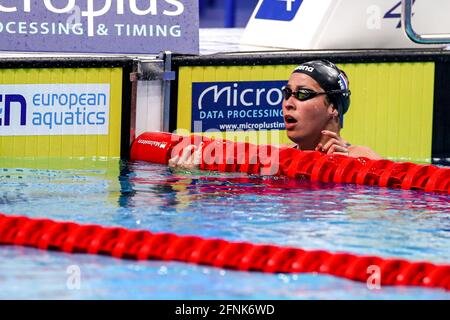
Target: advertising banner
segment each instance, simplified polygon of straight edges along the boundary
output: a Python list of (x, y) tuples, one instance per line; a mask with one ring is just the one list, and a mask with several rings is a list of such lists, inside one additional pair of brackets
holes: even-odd
[(41, 52), (101, 53), (124, 54), (153, 54), (168, 50), (179, 53), (195, 54), (199, 52), (199, 18), (198, 0), (95, 0), (65, 0), (61, 1), (47, 0), (0, 0), (0, 51)]
[[(194, 132), (214, 129), (223, 132), (229, 130), (262, 130), (285, 129), (281, 106), (283, 98), (281, 89), (286, 83), (285, 79), (284, 81), (252, 81), (230, 82), (201, 82), (193, 83), (192, 92), (192, 132)], [(202, 127), (195, 125), (201, 122)]]
[(123, 68), (44, 68), (40, 69), (0, 69), (0, 156), (13, 157), (91, 158), (95, 157), (110, 158), (120, 157), (121, 153), (122, 133), (122, 123), (123, 107)]
[[(282, 112), (282, 100), (281, 89), (287, 82), (292, 71), (297, 65), (255, 65), (211, 66), (183, 66), (179, 68), (177, 122), (175, 128), (184, 134), (199, 133), (212, 137), (258, 144), (272, 144), (293, 145), (286, 134)], [(431, 154), (433, 126), (435, 64), (431, 62), (417, 62), (413, 63), (359, 63), (339, 65), (349, 77), (350, 88), (352, 92), (350, 108), (345, 115), (345, 125), (341, 132), (342, 136), (351, 144), (369, 146), (384, 157), (404, 161), (431, 162)]]
[(0, 85), (0, 103), (5, 102), (0, 107), (0, 136), (10, 136), (57, 135), (108, 135), (110, 99), (110, 84), (30, 84), (28, 85)]

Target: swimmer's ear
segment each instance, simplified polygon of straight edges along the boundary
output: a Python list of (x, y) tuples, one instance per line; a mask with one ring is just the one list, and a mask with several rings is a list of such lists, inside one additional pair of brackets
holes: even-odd
[(333, 111), (333, 116), (334, 116), (338, 117), (339, 115), (338, 109), (336, 108), (334, 108)]
[(330, 103), (328, 111), (331, 117), (338, 117), (339, 115), (338, 109), (335, 107), (333, 103)]

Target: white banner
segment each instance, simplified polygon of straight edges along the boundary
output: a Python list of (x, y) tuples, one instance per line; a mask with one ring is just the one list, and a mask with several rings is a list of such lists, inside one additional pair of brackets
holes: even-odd
[[(281, 48), (304, 49), (359, 49), (382, 48), (415, 48), (424, 46), (412, 42), (404, 33), (401, 27), (401, 0), (260, 0), (245, 30), (241, 43), (245, 48), (245, 45)], [(415, 0), (413, 7), (412, 26), (419, 34), (438, 33), (450, 33), (450, 20), (447, 16), (450, 11), (450, 0)]]
[(0, 85), (0, 136), (38, 136), (47, 135), (107, 135), (109, 131), (110, 93), (110, 84), (23, 84), (21, 85)]

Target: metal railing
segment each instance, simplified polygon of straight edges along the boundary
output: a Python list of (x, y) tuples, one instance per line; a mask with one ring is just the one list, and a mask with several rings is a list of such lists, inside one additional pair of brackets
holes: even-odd
[(422, 35), (415, 32), (412, 26), (412, 12), (413, 0), (402, 0), (402, 27), (407, 36), (414, 42), (421, 44), (450, 44), (450, 34), (424, 34)]

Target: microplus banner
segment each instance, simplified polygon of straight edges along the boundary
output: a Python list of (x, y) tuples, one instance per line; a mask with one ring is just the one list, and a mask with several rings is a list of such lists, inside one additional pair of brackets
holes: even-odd
[(154, 54), (164, 50), (187, 54), (199, 54), (199, 21), (198, 0), (19, 0), (0, 0), (0, 50), (7, 51), (38, 52), (102, 53), (123, 54)]
[(192, 111), (191, 132), (200, 132), (213, 129), (223, 132), (227, 131), (262, 130), (280, 130), (285, 129), (282, 113), (282, 105), (283, 97), (281, 89), (286, 84), (286, 80), (281, 81), (251, 81), (229, 82), (196, 82), (192, 83)]
[(110, 84), (25, 84), (21, 85), (0, 85), (0, 136), (80, 135), (107, 135), (109, 126), (110, 104)]

